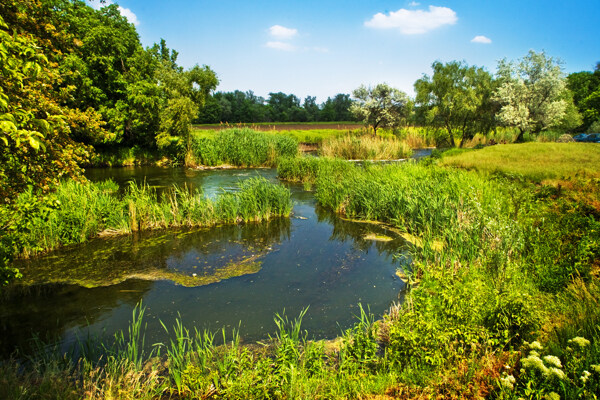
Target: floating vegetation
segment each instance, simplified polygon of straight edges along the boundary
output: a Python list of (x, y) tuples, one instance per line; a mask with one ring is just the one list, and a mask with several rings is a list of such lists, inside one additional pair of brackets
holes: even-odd
[(364, 236), (363, 236), (365, 240), (377, 241), (388, 242), (394, 240), (392, 237), (384, 235), (374, 233), (370, 233)]
[[(137, 279), (153, 281), (166, 280), (172, 281), (176, 284), (187, 287), (198, 287), (220, 282), (232, 278), (256, 273), (260, 271), (262, 262), (256, 260), (264, 255), (260, 254), (248, 257), (237, 262), (231, 262), (226, 265), (201, 274), (195, 274), (189, 275), (184, 273), (160, 270), (151, 271), (142, 274), (140, 273), (127, 276), (122, 280), (131, 279)], [(112, 282), (111, 285), (120, 282)]]

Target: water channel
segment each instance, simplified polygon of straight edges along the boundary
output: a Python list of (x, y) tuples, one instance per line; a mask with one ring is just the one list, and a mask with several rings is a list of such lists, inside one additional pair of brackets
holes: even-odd
[[(216, 331), (223, 327), (240, 329), (242, 340), (249, 341), (264, 339), (275, 332), (274, 315), (283, 312), (292, 319), (309, 306), (302, 326), (315, 338), (333, 338), (354, 323), (359, 304), (368, 305), (373, 313), (379, 316), (395, 301), (400, 301), (405, 284), (396, 276), (396, 270), (402, 267), (403, 258), (398, 256), (406, 247), (404, 240), (383, 226), (345, 220), (317, 206), (313, 193), (298, 185), (289, 184), (294, 204), (291, 218), (279, 218), (263, 223), (253, 223), (204, 229), (162, 231), (95, 239), (81, 245), (67, 247), (33, 259), (20, 261), (18, 265), (27, 280), (39, 282), (0, 301), (0, 351), (4, 357), (20, 346), (25, 346), (34, 333), (45, 339), (59, 340), (65, 346), (86, 335), (111, 335), (118, 330), (127, 328), (134, 307), (141, 301), (146, 309), (146, 343), (165, 342), (166, 334), (159, 321), (171, 327), (179, 315), (185, 326)], [(213, 196), (222, 190), (234, 190), (241, 180), (259, 175), (277, 183), (276, 169), (242, 169), (203, 171), (149, 167), (131, 168), (91, 169), (85, 173), (92, 182), (111, 178), (124, 188), (129, 180), (143, 181), (161, 190), (176, 184), (201, 188), (206, 196)]]

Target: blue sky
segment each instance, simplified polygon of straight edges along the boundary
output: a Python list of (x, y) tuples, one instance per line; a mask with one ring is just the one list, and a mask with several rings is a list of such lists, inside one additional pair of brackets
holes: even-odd
[(149, 46), (163, 38), (169, 47), (179, 51), (178, 62), (186, 68), (197, 64), (210, 66), (220, 78), (219, 91), (253, 90), (255, 94), (267, 97), (269, 92), (293, 93), (302, 99), (308, 95), (317, 96), (318, 103), (338, 93), (349, 93), (361, 84), (373, 85), (383, 81), (413, 96), (413, 82), (424, 74), (430, 74), (432, 61), (462, 60), (495, 72), (498, 59), (519, 59), (531, 49), (562, 59), (566, 73), (592, 69), (600, 59), (600, 35), (597, 30), (600, 19), (600, 0), (570, 1), (501, 1), (409, 1), (357, 0), (248, 1), (214, 0), (210, 1), (118, 0), (122, 13), (137, 26), (143, 45)]

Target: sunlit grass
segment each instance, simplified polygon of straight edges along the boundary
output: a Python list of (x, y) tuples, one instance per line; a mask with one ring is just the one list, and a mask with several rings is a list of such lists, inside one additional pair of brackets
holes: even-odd
[(465, 152), (445, 157), (441, 160), (442, 165), (471, 169), (493, 173), (500, 173), (510, 175), (518, 174), (530, 180), (537, 181), (548, 179), (564, 179), (577, 176), (600, 177), (600, 145), (588, 143), (533, 143), (513, 144), (490, 146), (480, 150)]
[(328, 139), (323, 142), (319, 151), (320, 155), (333, 158), (339, 158), (351, 160), (393, 160), (406, 158), (410, 156), (412, 152), (406, 143), (393, 137), (388, 139), (377, 136), (369, 135), (356, 136), (352, 135), (347, 135), (341, 137)]

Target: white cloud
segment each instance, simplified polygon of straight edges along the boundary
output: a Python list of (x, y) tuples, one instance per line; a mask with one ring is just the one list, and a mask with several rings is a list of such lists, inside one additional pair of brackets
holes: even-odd
[(292, 28), (288, 28), (280, 25), (275, 25), (271, 27), (270, 26), (269, 31), (270, 35), (276, 38), (283, 39), (289, 39), (297, 35), (298, 32), (297, 29)]
[(470, 41), (474, 43), (488, 44), (492, 43), (492, 40), (486, 36), (478, 35), (479, 36), (476, 36)]
[(105, 3), (101, 3), (100, 0), (87, 0), (87, 4), (93, 8), (97, 10), (103, 7), (112, 3), (112, 1), (108, 1)]
[(429, 6), (428, 11), (422, 10), (413, 10), (401, 9), (395, 12), (391, 12), (387, 15), (380, 13), (375, 14), (371, 20), (365, 22), (365, 26), (377, 29), (397, 29), (404, 34), (422, 34), (444, 25), (454, 25), (458, 19), (455, 12), (451, 9), (446, 7)]
[(118, 6), (118, 9), (121, 15), (125, 17), (128, 21), (128, 22), (134, 24), (136, 27), (140, 23), (137, 17), (130, 9), (121, 7), (122, 6)]
[[(119, 6), (118, 5), (118, 9), (121, 15), (127, 19), (129, 23), (133, 23), (136, 27), (140, 22), (136, 15), (130, 9)], [(113, 0), (107, 0), (101, 4), (100, 0), (87, 0), (87, 4), (93, 8), (97, 10), (101, 9), (103, 7), (113, 4)]]
[(278, 50), (287, 51), (294, 51), (295, 47), (289, 43), (285, 42), (277, 41), (270, 41), (266, 43), (266, 47), (267, 47)]
[(328, 48), (315, 46), (313, 49), (315, 52), (322, 53), (329, 53), (329, 49)]
[(412, 7), (415, 7), (420, 5), (420, 3), (415, 1), (413, 1), (408, 4), (408, 5)]

